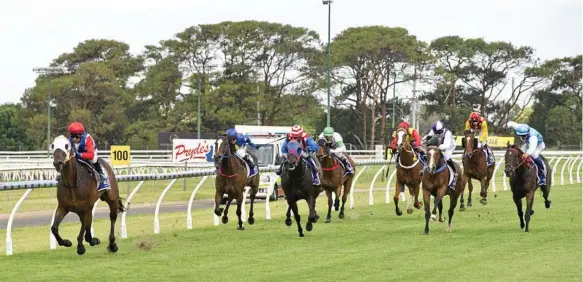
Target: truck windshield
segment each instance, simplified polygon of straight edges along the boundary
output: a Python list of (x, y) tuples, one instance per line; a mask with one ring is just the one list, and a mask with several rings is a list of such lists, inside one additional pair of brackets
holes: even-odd
[(273, 144), (257, 144), (258, 148), (256, 152), (257, 159), (259, 167), (260, 166), (264, 166), (273, 165), (274, 161), (274, 155), (273, 151), (274, 149)]

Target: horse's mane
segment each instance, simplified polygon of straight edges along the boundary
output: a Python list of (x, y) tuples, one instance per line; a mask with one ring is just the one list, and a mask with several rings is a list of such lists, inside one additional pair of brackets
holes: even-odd
[(507, 152), (509, 149), (513, 149), (517, 151), (522, 155), (524, 153), (517, 145), (513, 144), (514, 145), (511, 145), (507, 147)]

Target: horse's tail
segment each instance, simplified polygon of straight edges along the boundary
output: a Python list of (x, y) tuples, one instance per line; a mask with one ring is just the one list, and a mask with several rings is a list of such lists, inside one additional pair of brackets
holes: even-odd
[(119, 198), (118, 201), (118, 213), (122, 213), (126, 211), (127, 210), (124, 206), (121, 198)]

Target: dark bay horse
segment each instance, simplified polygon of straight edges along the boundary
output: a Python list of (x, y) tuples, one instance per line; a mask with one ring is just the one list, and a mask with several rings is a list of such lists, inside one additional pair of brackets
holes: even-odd
[(312, 174), (311, 170), (308, 166), (307, 162), (301, 155), (301, 145), (295, 140), (290, 140), (287, 145), (288, 147), (288, 156), (282, 170), (281, 179), (282, 188), (287, 200), (288, 206), (285, 223), (288, 227), (292, 224), (290, 211), (293, 211), (295, 220), (297, 224), (300, 237), (304, 237), (303, 230), (300, 221), (300, 216), (298, 210), (297, 201), (304, 199), (308, 203), (309, 211), (308, 222), (306, 226), (307, 232), (313, 229), (312, 223), (316, 223), (319, 218), (315, 210), (316, 198), (322, 191), (322, 187), (314, 185), (312, 179)]
[[(520, 220), (520, 226), (525, 232), (529, 232), (529, 226), (530, 218), (534, 213), (533, 207), (534, 195), (537, 188), (537, 169), (531, 157), (523, 158), (523, 152), (515, 145), (510, 145), (508, 142), (505, 157), (505, 167), (504, 171), (506, 176), (510, 178), (510, 184), (514, 202), (517, 208), (518, 216)], [(551, 201), (548, 199), (552, 182), (552, 169), (545, 158), (541, 155), (546, 168), (547, 180), (547, 184), (540, 187), (545, 201), (545, 207), (548, 209), (551, 205)], [(523, 214), (522, 205), (522, 198), (526, 197), (526, 214)]]
[[(430, 197), (434, 196), (435, 199), (434, 206), (438, 208), (439, 212), (439, 222), (443, 222), (442, 213), (442, 200), (445, 195), (450, 195), (450, 206), (448, 212), (448, 224), (447, 231), (451, 233), (451, 225), (454, 212), (459, 197), (467, 181), (462, 173), (457, 174), (455, 189), (450, 189), (448, 186), (450, 178), (450, 169), (447, 165), (439, 148), (435, 146), (429, 146), (427, 149), (428, 163), (422, 179), (423, 193), (423, 198), (425, 210), (425, 217), (426, 221), (425, 230), (425, 234), (429, 234), (429, 220), (431, 215), (430, 208)], [(461, 173), (459, 165), (455, 162), (456, 170)]]
[(98, 174), (90, 164), (77, 160), (74, 154), (73, 147), (66, 136), (61, 135), (56, 137), (51, 145), (54, 167), (61, 175), (60, 179), (57, 185), (57, 193), (58, 205), (55, 214), (54, 224), (51, 227), (51, 231), (60, 246), (71, 247), (72, 245), (71, 241), (64, 239), (59, 235), (58, 228), (63, 219), (70, 211), (80, 216), (81, 228), (77, 240), (77, 253), (82, 256), (86, 251), (83, 243), (83, 239), (92, 246), (100, 244), (100, 240), (92, 236), (91, 231), (91, 225), (93, 220), (92, 213), (93, 206), (98, 199), (104, 201), (109, 205), (110, 213), (110, 226), (109, 243), (107, 249), (111, 252), (117, 252), (118, 247), (115, 241), (115, 235), (114, 230), (118, 213), (124, 212), (124, 207), (119, 195), (118, 185), (113, 171), (110, 165), (102, 159), (98, 160), (109, 176), (110, 188), (106, 190), (97, 191), (98, 183), (95, 177)]
[[(332, 197), (332, 193), (335, 193), (336, 197), (334, 204), (334, 209), (338, 212), (340, 204), (340, 195), (343, 187), (342, 198), (342, 205), (338, 216), (340, 219), (344, 219), (345, 204), (351, 189), (353, 180), (354, 174), (348, 174), (344, 175), (345, 170), (338, 159), (332, 155), (328, 146), (320, 144), (316, 155), (321, 165), (323, 174), (321, 184), (326, 193), (328, 200), (328, 211), (325, 223), (331, 222)], [(354, 169), (355, 166), (353, 161), (348, 155), (346, 156)]]
[[(480, 181), (481, 189), (480, 196), (483, 198), (479, 201), (485, 206), (487, 203), (487, 193), (489, 185), (495, 169), (495, 165), (487, 166), (487, 157), (482, 148), (477, 148), (477, 144), (478, 140), (472, 131), (467, 130), (462, 141), (462, 146), (464, 150), (462, 162), (464, 167), (464, 174), (468, 181), (469, 192), (468, 199), (468, 207), (472, 207), (472, 200), (471, 195), (473, 190), (473, 186), (471, 180), (472, 178)], [(460, 202), (460, 211), (464, 211), (465, 209), (463, 192), (465, 191), (465, 186), (462, 192)]]
[[(241, 208), (244, 203), (245, 186), (250, 186), (250, 209), (248, 218), (248, 222), (251, 226), (255, 223), (254, 214), (254, 201), (258, 191), (259, 181), (259, 173), (249, 178), (248, 177), (248, 171), (245, 162), (235, 154), (234, 145), (229, 144), (227, 137), (221, 136), (215, 142), (214, 160), (217, 173), (215, 180), (215, 208), (214, 212), (218, 217), (223, 214), (222, 219), (223, 224), (228, 223), (228, 210), (233, 200), (237, 199), (237, 208), (236, 212), (238, 219), (238, 230), (244, 230), (242, 218), (241, 219), (242, 212)], [(225, 208), (220, 208), (221, 199), (226, 192), (228, 198)]]
[(399, 198), (399, 194), (404, 191), (405, 186), (408, 186), (409, 194), (407, 205), (407, 213), (410, 214), (414, 212), (411, 206), (412, 199), (414, 196), (414, 202), (413, 206), (418, 209), (422, 208), (419, 199), (420, 186), (422, 178), (423, 164), (419, 159), (418, 156), (411, 145), (410, 135), (405, 128), (398, 128), (396, 132), (397, 136), (398, 155), (397, 159), (396, 184), (395, 192), (394, 196), (395, 210), (396, 215), (401, 216), (403, 212), (398, 208)]

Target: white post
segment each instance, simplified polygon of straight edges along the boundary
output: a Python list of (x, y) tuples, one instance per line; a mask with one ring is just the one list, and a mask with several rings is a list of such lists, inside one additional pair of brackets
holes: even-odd
[(270, 200), (271, 195), (274, 193), (274, 189), (275, 185), (277, 182), (277, 177), (273, 177), (275, 178), (269, 183), (268, 190), (266, 197), (265, 210), (265, 214), (266, 220), (270, 220), (271, 219)]
[[(51, 228), (54, 222), (56, 214), (57, 209), (56, 207), (52, 215), (51, 224), (49, 228), (49, 235), (50, 233), (49, 240), (49, 248), (52, 249), (56, 249), (57, 242), (55, 237), (52, 232)], [(58, 203), (57, 206), (58, 208)]]
[(352, 185), (350, 193), (350, 205), (351, 209), (354, 209), (354, 197), (353, 195), (356, 184), (358, 180), (358, 179), (366, 169), (369, 166), (364, 166), (359, 172), (353, 179)]
[(577, 167), (577, 183), (581, 183), (580, 171), (583, 164), (583, 155), (582, 158)]
[(386, 166), (384, 164), (377, 172), (374, 176), (370, 184), (369, 191), (369, 205), (373, 205), (374, 201), (373, 196), (373, 191), (375, 182), (378, 177), (383, 171)]
[(558, 165), (563, 157), (564, 156), (559, 156), (559, 157), (556, 162), (555, 162), (553, 166), (553, 170), (551, 175), (552, 179), (552, 183), (555, 183), (555, 177), (554, 177), (556, 170), (557, 165)]
[(241, 218), (242, 222), (245, 223), (247, 219), (246, 212), (246, 201), (249, 189), (251, 189), (247, 186), (245, 186), (244, 191), (243, 200), (241, 204), (241, 213), (242, 211)]
[(145, 182), (146, 181), (140, 181), (136, 186), (131, 192), (128, 197), (126, 201), (126, 208), (124, 212), (122, 213), (121, 217), (120, 228), (121, 238), (123, 239), (127, 238), (127, 237), (126, 217), (129, 210), (131, 200), (133, 197)]
[(95, 237), (94, 234), (95, 234), (94, 231), (94, 224), (93, 224), (95, 220), (95, 218), (94, 220), (96, 210), (99, 202), (99, 198), (94, 204), (92, 211), (92, 220), (91, 227), (90, 231), (92, 236)]
[(564, 173), (565, 167), (567, 167), (569, 163), (572, 158), (573, 157), (569, 156), (563, 165), (561, 171), (561, 185), (564, 185)]
[(159, 234), (160, 232), (159, 211), (162, 201), (162, 200), (165, 195), (177, 180), (178, 179), (174, 179), (170, 181), (170, 182), (163, 191), (160, 196), (156, 205), (154, 219), (154, 234)]
[(391, 197), (390, 196), (390, 185), (392, 184), (392, 180), (396, 174), (396, 167), (391, 174), (388, 180), (387, 181), (385, 193), (385, 200), (386, 204), (389, 204), (390, 202)]
[[(496, 185), (495, 183), (497, 171), (499, 170), (499, 168), (503, 162), (504, 161), (504, 157), (502, 157), (498, 162), (498, 163), (495, 167), (491, 181), (492, 185), (492, 192), (496, 192)], [(503, 181), (505, 181), (505, 177), (503, 177)]]
[(574, 184), (573, 174), (573, 170), (576, 163), (579, 157), (578, 155), (576, 156), (575, 156), (569, 168), (569, 180), (570, 184)]
[(7, 225), (6, 230), (6, 254), (8, 255), (12, 255), (13, 253), (13, 249), (11, 233), (12, 226), (15, 215), (17, 213), (18, 209), (21, 204), (29, 195), (32, 191), (34, 189), (27, 189), (27, 190), (20, 198), (13, 208), (10, 214)]
[(192, 216), (191, 212), (192, 208), (192, 204), (195, 196), (197, 192), (202, 186), (208, 177), (209, 176), (204, 176), (197, 185), (191, 194), (190, 198), (189, 199), (187, 210), (187, 229), (192, 229)]

